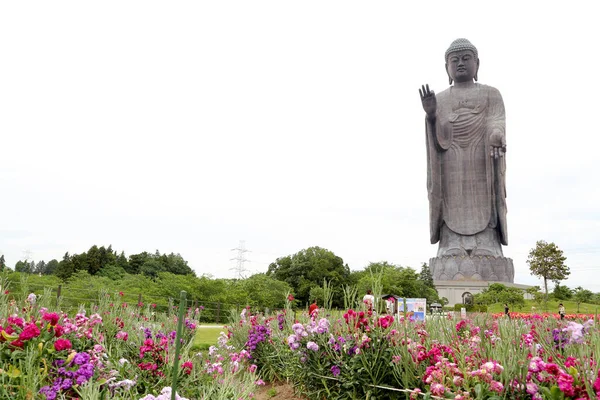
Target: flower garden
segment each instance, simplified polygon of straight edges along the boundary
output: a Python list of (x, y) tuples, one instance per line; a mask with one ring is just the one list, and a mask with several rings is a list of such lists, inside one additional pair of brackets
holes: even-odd
[(352, 309), (343, 312), (320, 310), (309, 317), (307, 312), (293, 311), (291, 301), (285, 309), (268, 316), (246, 309), (240, 315), (232, 314), (232, 320), (217, 342), (207, 350), (193, 349), (193, 342), (200, 310), (187, 308), (180, 333), (181, 352), (176, 360), (177, 314), (154, 312), (153, 307), (121, 303), (119, 293), (101, 295), (96, 304), (85, 305), (73, 314), (64, 313), (50, 296), (30, 296), (18, 300), (3, 290), (0, 294), (0, 398), (31, 399), (197, 399), (252, 399), (265, 382), (285, 381), (294, 386), (298, 396), (310, 399), (422, 399), (430, 398), (485, 399), (600, 399), (600, 379), (597, 355), (600, 351), (600, 334), (593, 315), (568, 315), (564, 321), (552, 314), (538, 315), (512, 313), (510, 320), (503, 315), (473, 314), (467, 320), (449, 316), (428, 318), (424, 323)]

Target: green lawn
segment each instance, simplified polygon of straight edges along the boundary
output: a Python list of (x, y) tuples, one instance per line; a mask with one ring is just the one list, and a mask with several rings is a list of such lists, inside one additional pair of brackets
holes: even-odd
[(197, 327), (193, 345), (193, 349), (198, 350), (203, 350), (207, 349), (211, 346), (216, 344), (221, 332), (226, 330), (221, 326), (217, 325), (213, 326), (207, 326)]
[[(558, 313), (558, 304), (562, 302), (565, 308), (566, 314), (572, 314), (577, 313), (577, 303), (573, 301), (563, 301), (549, 300), (547, 303), (547, 312)], [(526, 300), (523, 308), (511, 307), (511, 312), (517, 312), (532, 313), (532, 307), (535, 307), (535, 311), (539, 313), (544, 312), (546, 308), (543, 303), (540, 305), (534, 303), (530, 300)], [(579, 313), (590, 314), (595, 314), (600, 310), (600, 306), (595, 304), (581, 303), (579, 306)], [(504, 312), (504, 306), (501, 302), (488, 306), (488, 312), (495, 313), (499, 313)]]

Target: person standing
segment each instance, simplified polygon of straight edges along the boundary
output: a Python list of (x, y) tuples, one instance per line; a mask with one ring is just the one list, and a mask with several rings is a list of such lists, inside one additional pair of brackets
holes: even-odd
[(509, 307), (507, 303), (505, 303), (504, 306), (504, 310), (505, 316), (506, 316), (510, 319)]
[(312, 320), (313, 320), (317, 317), (318, 313), (318, 307), (317, 302), (315, 299), (314, 301), (309, 307), (309, 315)]
[(365, 305), (368, 311), (372, 312), (373, 310), (374, 301), (375, 299), (373, 295), (372, 296), (372, 292), (369, 288), (363, 298), (363, 302)]
[(388, 314), (390, 315), (394, 315), (395, 311), (395, 306), (396, 300), (394, 297), (390, 297), (386, 299), (386, 309)]
[(559, 304), (559, 309), (558, 309), (561, 321), (562, 320), (564, 320), (565, 316), (565, 309), (562, 303)]

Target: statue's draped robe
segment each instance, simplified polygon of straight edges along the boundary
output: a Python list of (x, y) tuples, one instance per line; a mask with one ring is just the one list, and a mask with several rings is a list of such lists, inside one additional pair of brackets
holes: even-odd
[[(428, 176), (427, 183), (430, 207), (430, 223), (431, 243), (437, 243), (440, 239), (440, 232), (443, 225), (460, 235), (475, 235), (489, 227), (497, 230), (502, 244), (507, 245), (505, 170), (505, 157), (494, 159), (490, 156), (490, 136), (495, 129), (505, 135), (505, 112), (502, 98), (498, 90), (490, 86), (475, 84), (475, 88), (467, 89), (450, 88), (437, 95), (437, 110), (434, 133), (431, 122), (426, 121)], [(469, 95), (464, 103), (459, 91), (468, 90)]]

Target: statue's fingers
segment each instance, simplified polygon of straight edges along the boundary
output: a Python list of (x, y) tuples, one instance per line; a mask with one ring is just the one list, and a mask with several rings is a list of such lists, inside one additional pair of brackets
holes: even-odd
[(426, 85), (427, 93), (430, 93), (430, 89), (427, 83)]
[(421, 100), (423, 100), (423, 94), (421, 89), (419, 89), (419, 92)]

